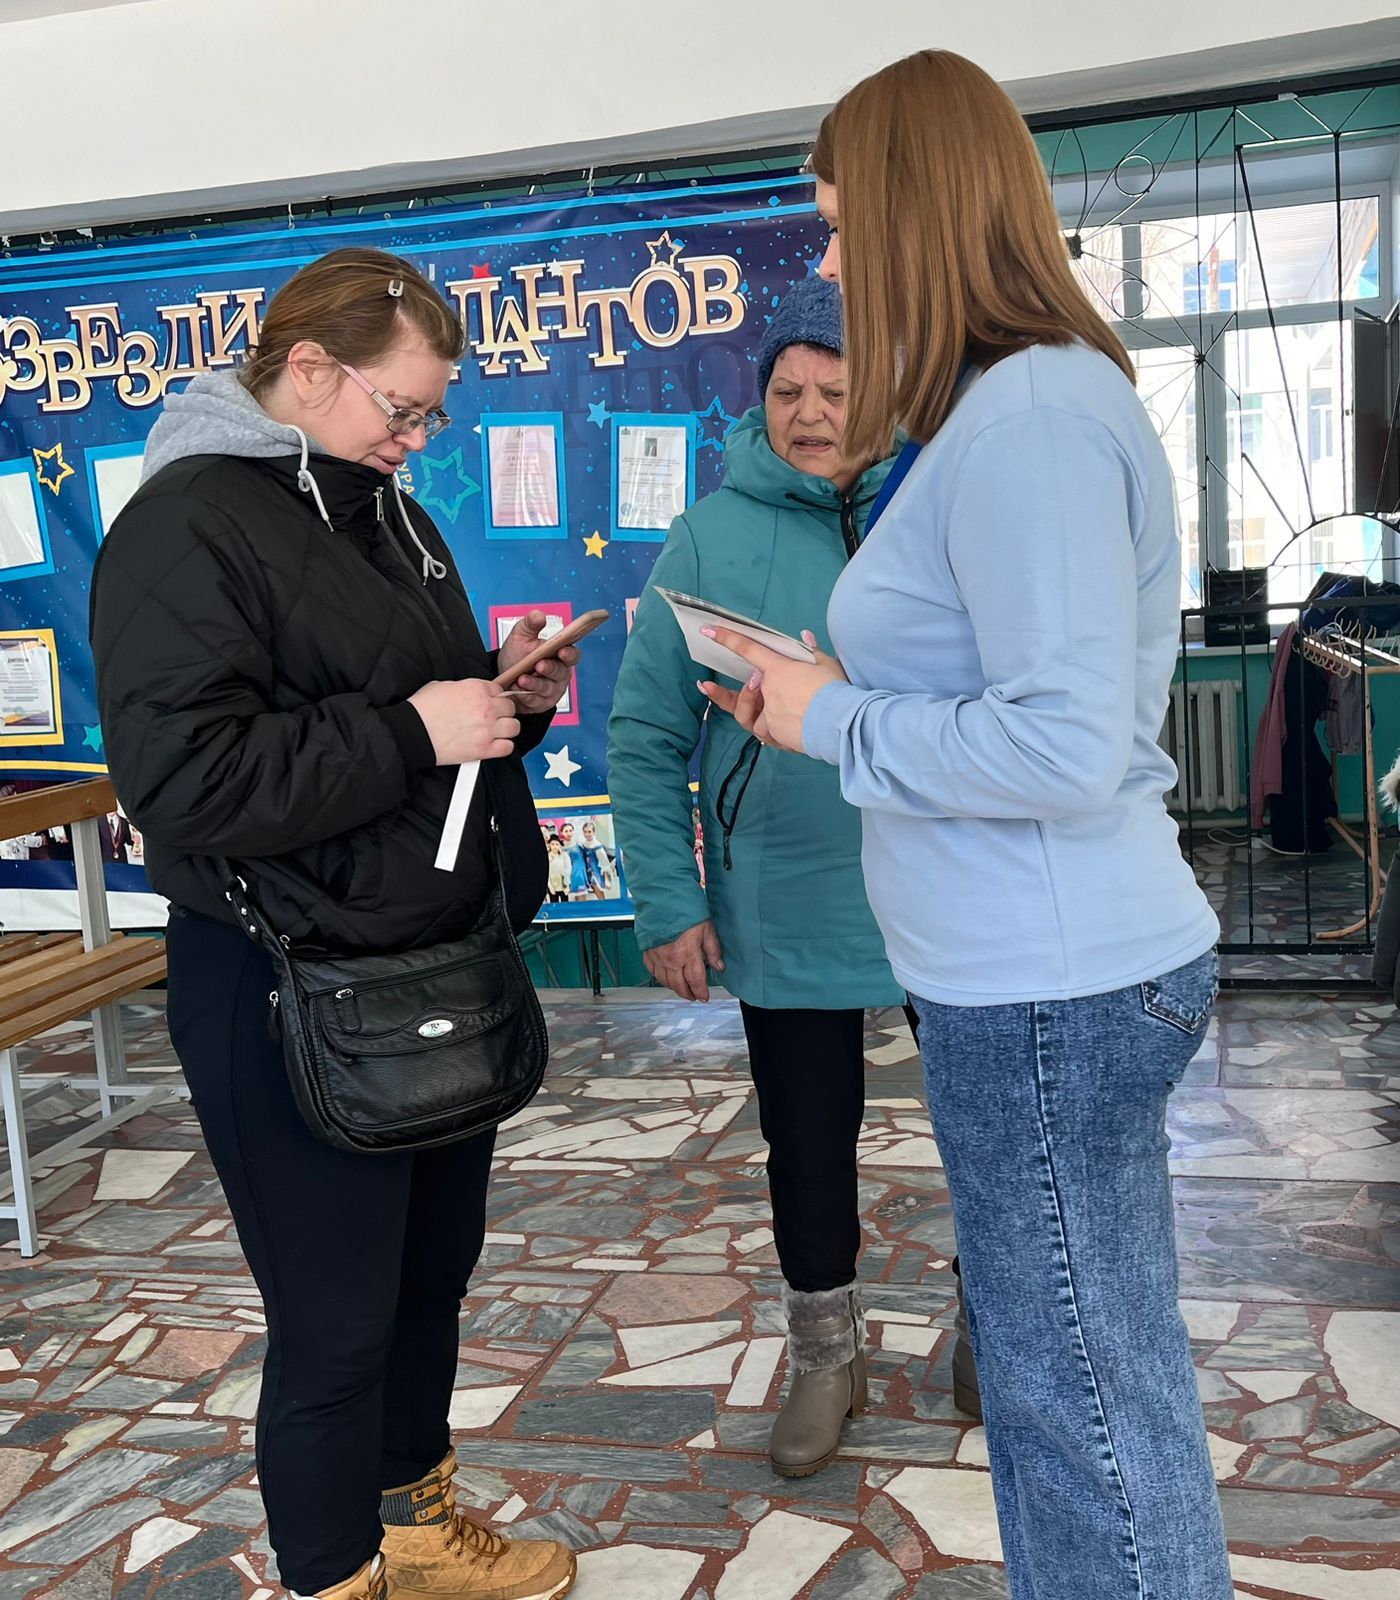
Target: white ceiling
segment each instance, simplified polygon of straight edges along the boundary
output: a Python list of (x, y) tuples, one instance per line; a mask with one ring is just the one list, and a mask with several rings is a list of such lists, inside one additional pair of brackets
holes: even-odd
[[(683, 50), (655, 21), (655, 0), (610, 0), (581, 10), (576, 0), (532, 0), (525, 32), (520, 9), (453, 0), (409, 0), (407, 46), (384, 49), (386, 0), (0, 0), (0, 25), (15, 21), (26, 59), (63, 61), (62, 117), (56, 117), (52, 74), (11, 72), (0, 95), (0, 150), (30, 148), (29, 159), (0, 163), (0, 235), (353, 194), (453, 184), (810, 141), (826, 107), (863, 73), (931, 40), (974, 57), (1001, 80), (1025, 112), (1109, 103), (1400, 59), (1400, 18), (1382, 12), (1396, 0), (1325, 0), (1272, 0), (1175, 0), (1156, 8), (1111, 0), (998, 0), (997, 5), (932, 5), (920, 0), (707, 0), (707, 27), (687, 35)], [(247, 63), (256, 63), (257, 94), (249, 96)]]

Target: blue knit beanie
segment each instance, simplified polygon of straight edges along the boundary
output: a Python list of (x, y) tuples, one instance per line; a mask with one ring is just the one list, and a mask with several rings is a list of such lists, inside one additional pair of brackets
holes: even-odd
[(788, 347), (795, 344), (808, 344), (830, 351), (838, 356), (844, 356), (844, 333), (840, 290), (836, 284), (819, 278), (810, 278), (799, 283), (784, 297), (764, 334), (759, 348), (758, 367), (758, 390), (760, 403), (764, 397), (778, 356)]

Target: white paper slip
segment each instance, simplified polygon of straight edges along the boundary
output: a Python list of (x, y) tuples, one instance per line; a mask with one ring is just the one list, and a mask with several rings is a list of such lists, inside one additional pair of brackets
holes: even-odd
[(754, 670), (744, 659), (701, 634), (704, 627), (724, 627), (763, 645), (788, 659), (811, 663), (816, 659), (813, 651), (800, 640), (743, 615), (702, 599), (658, 586), (656, 591), (669, 605), (680, 626), (693, 660), (714, 671), (744, 683)]
[(455, 869), (466, 822), (480, 770), (480, 761), (463, 763), (458, 770), (434, 865), (437, 869), (450, 872)]

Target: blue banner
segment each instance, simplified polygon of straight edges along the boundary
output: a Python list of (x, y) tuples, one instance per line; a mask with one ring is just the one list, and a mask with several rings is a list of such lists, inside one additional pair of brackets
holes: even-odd
[[(200, 372), (235, 366), (274, 291), (300, 266), (338, 245), (369, 244), (412, 258), (462, 316), (469, 347), (445, 401), (454, 423), (406, 466), (401, 483), (429, 510), (450, 544), (487, 640), (497, 645), (524, 612), (540, 607), (563, 624), (586, 609), (606, 607), (612, 620), (590, 640), (549, 739), (526, 760), (554, 865), (545, 919), (627, 918), (631, 908), (613, 837), (606, 766), (606, 717), (634, 606), (673, 515), (720, 482), (724, 434), (756, 397), (754, 356), (765, 324), (790, 284), (813, 273), (823, 240), (808, 180), (794, 173), (753, 182), (649, 188), (308, 225), (256, 228), (0, 258), (0, 790), (105, 772), (87, 631), (90, 570), (102, 536), (138, 482), (145, 439), (164, 397)], [(0, 845), (0, 920), (8, 927), (68, 925), (72, 847), (61, 832)], [(130, 926), (162, 920), (141, 868), (142, 840), (118, 814), (103, 833), (117, 922)]]

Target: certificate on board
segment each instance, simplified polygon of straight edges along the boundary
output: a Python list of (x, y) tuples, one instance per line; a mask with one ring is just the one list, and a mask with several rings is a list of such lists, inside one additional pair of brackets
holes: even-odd
[(663, 543), (673, 522), (695, 498), (697, 431), (695, 416), (688, 413), (625, 412), (612, 414), (610, 509), (611, 535), (615, 540)]
[(54, 570), (47, 534), (45, 509), (36, 475), (27, 461), (0, 461), (0, 581), (40, 575)]
[(22, 742), (54, 742), (61, 737), (58, 697), (58, 677), (52, 632), (46, 629), (41, 632), (0, 634), (0, 739)]
[(87, 470), (98, 536), (105, 537), (117, 517), (140, 487), (144, 463), (144, 442), (128, 442), (115, 445), (89, 448), (86, 453)]
[(666, 530), (686, 506), (689, 472), (689, 428), (642, 422), (638, 424), (619, 424), (617, 432), (617, 527), (624, 530)]
[(492, 523), (498, 528), (556, 528), (561, 522), (557, 435), (551, 423), (488, 425), (487, 447), (489, 463)]

